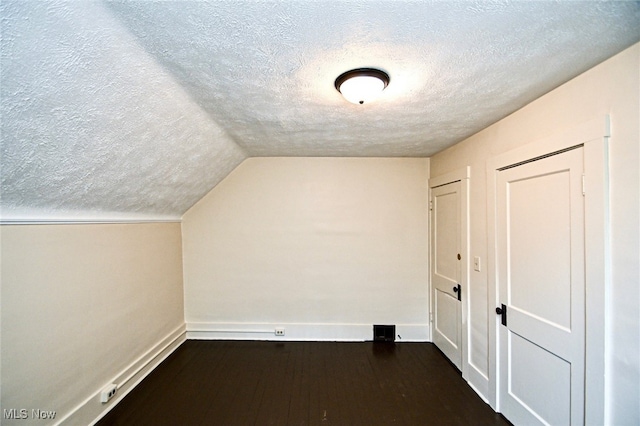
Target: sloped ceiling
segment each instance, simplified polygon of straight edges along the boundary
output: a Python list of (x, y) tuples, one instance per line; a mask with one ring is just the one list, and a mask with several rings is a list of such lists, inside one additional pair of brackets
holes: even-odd
[[(1, 214), (4, 221), (37, 219), (178, 218), (248, 156), (429, 156), (486, 127), (640, 39), (640, 3), (624, 1), (523, 2), (497, 1), (438, 2), (378, 1), (289, 1), (53, 2), (2, 1), (0, 8), (2, 22), (1, 83), (2, 141), (1, 156)], [(363, 106), (348, 104), (332, 86), (337, 75), (356, 67), (379, 67), (390, 74), (391, 83), (378, 101)]]

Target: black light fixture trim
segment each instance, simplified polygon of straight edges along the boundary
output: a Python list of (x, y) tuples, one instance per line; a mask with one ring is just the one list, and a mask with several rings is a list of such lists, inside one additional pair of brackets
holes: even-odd
[(375, 77), (383, 81), (384, 85), (383, 89), (387, 87), (390, 81), (390, 78), (388, 74), (381, 70), (372, 68), (358, 68), (346, 72), (337, 77), (335, 81), (335, 87), (340, 93), (340, 86), (347, 80), (354, 77), (363, 76), (368, 76)]

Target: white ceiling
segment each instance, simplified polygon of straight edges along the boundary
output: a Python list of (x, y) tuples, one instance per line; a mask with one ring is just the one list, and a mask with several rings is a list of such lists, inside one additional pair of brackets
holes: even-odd
[[(32, 2), (3, 0), (0, 9), (2, 24), (1, 58), (2, 144), (2, 217), (6, 220), (134, 216), (179, 217), (248, 156), (429, 156), (480, 130), (618, 52), (640, 40), (640, 2), (621, 1), (457, 1), (206, 1)], [(345, 70), (359, 67), (379, 67), (390, 75), (391, 83), (377, 102), (360, 106), (347, 103), (334, 88), (334, 79)]]

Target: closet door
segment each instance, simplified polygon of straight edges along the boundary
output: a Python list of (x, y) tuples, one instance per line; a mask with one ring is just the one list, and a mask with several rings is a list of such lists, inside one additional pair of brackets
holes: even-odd
[(498, 172), (496, 193), (497, 273), (500, 305), (496, 307), (496, 312), (501, 318), (499, 329), (499, 388), (498, 393), (500, 410), (513, 424), (578, 425), (584, 423), (585, 307), (585, 296), (583, 164), (583, 147), (511, 167), (507, 167)]
[(432, 271), (431, 275), (433, 324), (432, 328), (434, 344), (446, 355), (457, 368), (461, 370), (462, 354), (462, 315), (461, 305), (462, 289), (460, 285), (461, 271), (461, 257), (460, 252), (461, 230), (460, 181), (432, 188), (431, 193), (431, 234)]

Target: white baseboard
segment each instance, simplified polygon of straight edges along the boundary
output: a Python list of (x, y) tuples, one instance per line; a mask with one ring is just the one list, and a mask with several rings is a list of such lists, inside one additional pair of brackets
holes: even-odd
[[(299, 323), (240, 323), (188, 322), (186, 327), (187, 331), (187, 339), (202, 340), (256, 340), (279, 341), (364, 341), (373, 340), (373, 324), (321, 324)], [(430, 341), (428, 324), (396, 324), (396, 342), (425, 342)], [(283, 328), (285, 332), (284, 336), (276, 336), (275, 328)]]
[(100, 402), (100, 389), (68, 414), (59, 420), (55, 425), (93, 425), (103, 417), (165, 359), (186, 340), (186, 328), (183, 324), (167, 335), (145, 353), (116, 375), (111, 382), (118, 385), (117, 395), (110, 401), (104, 404)]

